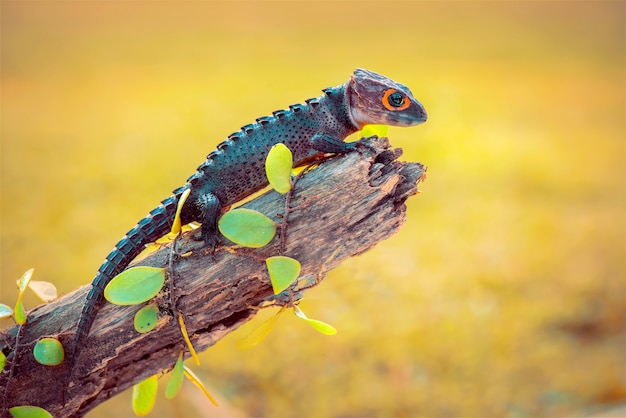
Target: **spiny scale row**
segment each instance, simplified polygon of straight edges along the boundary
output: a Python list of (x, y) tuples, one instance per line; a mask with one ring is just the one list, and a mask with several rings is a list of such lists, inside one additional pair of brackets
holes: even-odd
[[(215, 159), (217, 159), (233, 145), (244, 137), (258, 131), (261, 128), (267, 127), (278, 121), (285, 119), (290, 114), (297, 114), (303, 111), (308, 107), (315, 109), (320, 105), (320, 97), (306, 99), (304, 104), (296, 104), (290, 105), (288, 109), (277, 110), (271, 113), (274, 116), (263, 116), (256, 119), (256, 123), (245, 125), (238, 131), (230, 134), (224, 141), (217, 145), (216, 149), (208, 154), (204, 162), (198, 167), (196, 172), (186, 180), (194, 187), (197, 184), (207, 168), (213, 164)], [(327, 88), (322, 91), (328, 96), (334, 94), (338, 88)]]

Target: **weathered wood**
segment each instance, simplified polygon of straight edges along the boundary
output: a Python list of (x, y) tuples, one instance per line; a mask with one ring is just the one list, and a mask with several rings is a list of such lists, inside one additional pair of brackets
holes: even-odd
[[(13, 375), (6, 390), (9, 366), (0, 374), (0, 395), (4, 396), (3, 407), (28, 404), (44, 407), (55, 416), (81, 416), (102, 402), (147, 377), (172, 366), (184, 344), (177, 322), (172, 316), (163, 315), (154, 331), (139, 335), (133, 328), (133, 316), (139, 307), (122, 307), (106, 304), (102, 307), (92, 328), (86, 345), (79, 353), (65, 407), (61, 403), (62, 383), (66, 366), (48, 367), (36, 364), (31, 353), (35, 342), (43, 336), (55, 336), (70, 348), (73, 341), (73, 332), (89, 286), (84, 287), (53, 302), (36, 308), (29, 312), (29, 322), (21, 330), (16, 326), (0, 333), (0, 346), (14, 364)], [(371, 138), (356, 152), (334, 158), (304, 175), (297, 185), (288, 224), (285, 255), (298, 259), (302, 265), (302, 276), (315, 276), (334, 267), (347, 258), (360, 254), (396, 232), (405, 220), (405, 200), (417, 192), (417, 184), (424, 174), (424, 167), (418, 163), (402, 163), (395, 160), (401, 155), (401, 149), (389, 149), (387, 138)], [(224, 247), (218, 247), (214, 255), (207, 255), (188, 234), (179, 241), (179, 254), (196, 249), (191, 256), (179, 258), (172, 264), (175, 287), (176, 309), (182, 313), (194, 346), (198, 352), (205, 350), (223, 337), (254, 317), (259, 306), (272, 299), (273, 294), (264, 262), (266, 257), (278, 254), (280, 243), (279, 238), (263, 249), (229, 251)], [(270, 191), (244, 205), (266, 214), (278, 222), (284, 212), (285, 196)], [(167, 245), (136, 264), (164, 267), (168, 265), (171, 249)], [(20, 333), (17, 360), (13, 355), (17, 333)]]

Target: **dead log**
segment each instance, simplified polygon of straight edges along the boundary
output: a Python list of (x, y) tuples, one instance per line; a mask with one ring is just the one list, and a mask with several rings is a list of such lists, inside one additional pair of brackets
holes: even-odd
[[(43, 336), (57, 337), (68, 348), (73, 342), (73, 329), (77, 323), (89, 286), (85, 287), (29, 312), (29, 322), (23, 327), (15, 326), (0, 333), (0, 347), (8, 358), (8, 364), (0, 375), (0, 394), (3, 398), (3, 415), (9, 415), (6, 408), (18, 405), (35, 405), (45, 408), (55, 416), (81, 416), (99, 404), (149, 376), (172, 367), (184, 343), (176, 319), (166, 314), (161, 317), (155, 330), (141, 335), (133, 329), (133, 317), (139, 306), (124, 307), (107, 304), (100, 309), (86, 344), (79, 353), (65, 406), (61, 399), (63, 378), (66, 372), (65, 362), (55, 367), (46, 367), (36, 363), (31, 352), (34, 345)], [(405, 221), (405, 199), (417, 193), (417, 183), (425, 176), (422, 164), (397, 162), (402, 149), (390, 149), (387, 138), (370, 138), (355, 152), (333, 158), (307, 173), (299, 180), (290, 206), (284, 254), (300, 261), (302, 265), (301, 277), (314, 277), (336, 266), (346, 259), (362, 253), (396, 232)], [(234, 249), (227, 244), (218, 247), (213, 255), (208, 255), (187, 233), (178, 243), (178, 254), (194, 251), (189, 257), (174, 257), (168, 276), (173, 277), (175, 307), (183, 316), (194, 347), (200, 353), (256, 315), (258, 307), (274, 299), (264, 259), (280, 253), (280, 239), (276, 238), (267, 246), (258, 250)], [(280, 223), (285, 208), (285, 196), (270, 191), (243, 205), (259, 211)], [(171, 250), (169, 244), (135, 264), (163, 267), (168, 266)], [(18, 350), (15, 356), (16, 338), (19, 333)]]

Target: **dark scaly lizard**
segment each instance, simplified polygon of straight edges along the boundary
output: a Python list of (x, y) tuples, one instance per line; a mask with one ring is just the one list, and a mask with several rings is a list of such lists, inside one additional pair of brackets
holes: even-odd
[(100, 267), (93, 281), (77, 327), (73, 351), (68, 364), (68, 379), (81, 348), (87, 337), (103, 299), (104, 288), (115, 276), (122, 272), (143, 249), (146, 244), (153, 242), (170, 231), (179, 198), (186, 189), (192, 190), (181, 211), (181, 221), (183, 225), (194, 221), (202, 223), (201, 234), (207, 244), (213, 245), (217, 237), (217, 220), (223, 208), (239, 201), (268, 185), (264, 166), (267, 153), (274, 144), (283, 143), (293, 152), (294, 165), (300, 165), (320, 153), (343, 153), (354, 149), (355, 144), (342, 142), (346, 137), (368, 124), (382, 124), (394, 126), (412, 126), (426, 121), (426, 112), (407, 87), (381, 75), (364, 69), (357, 69), (348, 81), (340, 86), (324, 89), (321, 97), (306, 100), (304, 104), (291, 105), (288, 109), (275, 111), (272, 116), (261, 117), (232, 134), (212, 151), (183, 186), (177, 189), (157, 207), (141, 220), (119, 241)]

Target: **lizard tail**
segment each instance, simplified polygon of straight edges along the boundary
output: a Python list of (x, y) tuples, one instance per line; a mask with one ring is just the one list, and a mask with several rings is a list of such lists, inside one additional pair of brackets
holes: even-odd
[(104, 298), (104, 289), (109, 282), (126, 268), (136, 256), (143, 251), (145, 245), (155, 241), (169, 232), (176, 212), (179, 199), (186, 187), (182, 187), (175, 190), (171, 196), (161, 202), (162, 203), (142, 219), (120, 240), (106, 258), (100, 267), (93, 281), (80, 317), (74, 338), (73, 353), (68, 357), (66, 381), (64, 387), (63, 399), (65, 403), (65, 397), (72, 374), (72, 370), (77, 359), (79, 351), (84, 344), (95, 318)]

